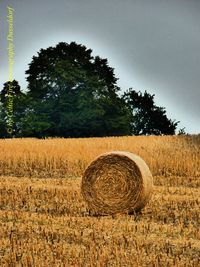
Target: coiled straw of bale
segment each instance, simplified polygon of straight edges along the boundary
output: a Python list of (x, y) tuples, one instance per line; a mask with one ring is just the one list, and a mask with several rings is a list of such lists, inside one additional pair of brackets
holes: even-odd
[(147, 203), (151, 197), (153, 189), (153, 179), (150, 171), (147, 165), (140, 157), (132, 153), (123, 151), (113, 151), (102, 154), (89, 164), (84, 173), (82, 178), (81, 189), (81, 193), (89, 208), (90, 214), (97, 215), (109, 215), (119, 213), (124, 213), (129, 214), (141, 210)]

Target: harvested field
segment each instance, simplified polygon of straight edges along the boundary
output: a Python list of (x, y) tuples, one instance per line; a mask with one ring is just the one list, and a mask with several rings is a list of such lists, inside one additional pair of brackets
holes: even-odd
[[(200, 136), (150, 136), (148, 137), (126, 137), (75, 139), (48, 139), (44, 140), (26, 139), (0, 140), (0, 266), (68, 266), (92, 266), (126, 266), (130, 267), (161, 266), (200, 267), (200, 215), (199, 211), (200, 203)], [(142, 157), (148, 165), (153, 176), (155, 187), (152, 197), (140, 214), (128, 215), (90, 216), (80, 190), (81, 186), (81, 177), (87, 165), (97, 156), (110, 150), (122, 150), (129, 151)]]

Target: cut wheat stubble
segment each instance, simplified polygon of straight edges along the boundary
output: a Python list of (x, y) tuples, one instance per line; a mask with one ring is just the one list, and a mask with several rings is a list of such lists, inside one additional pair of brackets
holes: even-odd
[(146, 163), (138, 156), (132, 153), (124, 151), (111, 151), (113, 152), (108, 152), (101, 155), (91, 162), (83, 174), (81, 185), (81, 192), (83, 197), (87, 204), (90, 214), (95, 215), (110, 215), (120, 213), (130, 214), (139, 211), (147, 204), (151, 197), (153, 190), (153, 177)]

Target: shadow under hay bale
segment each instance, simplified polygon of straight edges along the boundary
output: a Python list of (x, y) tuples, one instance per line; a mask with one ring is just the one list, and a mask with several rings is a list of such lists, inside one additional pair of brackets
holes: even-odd
[(102, 154), (89, 164), (83, 175), (81, 185), (81, 193), (88, 206), (91, 215), (110, 215), (120, 213), (132, 214), (141, 210), (147, 203), (150, 199), (153, 191), (153, 177), (146, 163), (138, 156), (132, 153), (124, 151), (113, 151)]

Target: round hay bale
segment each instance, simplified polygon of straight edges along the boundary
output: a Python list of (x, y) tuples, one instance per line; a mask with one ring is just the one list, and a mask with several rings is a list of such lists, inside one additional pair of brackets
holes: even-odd
[(91, 162), (83, 174), (81, 186), (81, 193), (89, 208), (90, 214), (97, 215), (110, 215), (118, 213), (124, 213), (128, 214), (139, 211), (147, 204), (151, 197), (153, 189), (153, 177), (146, 163), (138, 156), (132, 153), (124, 151), (111, 151), (113, 152), (108, 152), (101, 155)]

